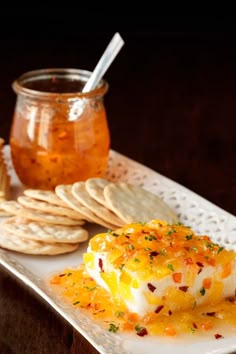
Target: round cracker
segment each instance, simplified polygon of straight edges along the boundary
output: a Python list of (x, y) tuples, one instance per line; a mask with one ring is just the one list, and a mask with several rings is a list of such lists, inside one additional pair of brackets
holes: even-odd
[(72, 188), (72, 192), (75, 197), (87, 208), (100, 218), (110, 223), (119, 227), (124, 225), (124, 222), (114, 213), (93, 199), (87, 191), (85, 186), (85, 182), (81, 181), (82, 182), (77, 182), (73, 184)]
[(8, 217), (12, 215), (13, 214), (11, 214), (8, 212), (4, 210), (3, 211), (0, 207), (0, 217)]
[(78, 249), (79, 244), (63, 243), (47, 243), (40, 241), (32, 240), (23, 238), (15, 235), (5, 230), (1, 230), (0, 235), (0, 247), (10, 250), (22, 253), (36, 255), (57, 255), (72, 252)]
[(62, 200), (58, 197), (54, 191), (47, 190), (33, 189), (26, 189), (23, 191), (24, 195), (25, 195), (34, 199), (35, 199), (47, 202), (51, 204), (60, 206), (64, 207), (68, 207), (68, 205)]
[(27, 208), (34, 209), (45, 212), (47, 212), (54, 215), (60, 215), (69, 217), (73, 219), (83, 220), (83, 215), (76, 211), (70, 208), (57, 205), (51, 204), (45, 201), (43, 201), (37, 200), (27, 196), (19, 196), (17, 200), (22, 205)]
[(105, 227), (111, 229), (117, 228), (116, 227), (116, 225), (113, 225), (104, 221), (97, 216), (80, 202), (73, 194), (72, 191), (72, 185), (60, 185), (56, 186), (55, 191), (64, 201), (67, 201), (70, 206), (76, 210), (84, 214), (85, 218), (89, 221)]
[(6, 200), (2, 202), (1, 203), (1, 209), (4, 210), (11, 215), (17, 215), (20, 211), (22, 208), (22, 207), (17, 201), (13, 200)]
[(96, 201), (109, 209), (110, 207), (106, 200), (104, 196), (104, 189), (110, 182), (107, 180), (103, 178), (99, 178), (93, 177), (95, 178), (90, 178), (85, 181), (85, 186), (87, 191), (94, 200), (96, 200)]
[(92, 219), (88, 217), (87, 209), (76, 199), (72, 193), (72, 185), (57, 185), (55, 189), (56, 194), (71, 208), (80, 213), (83, 215), (83, 219), (89, 222), (93, 223), (93, 221)]
[(9, 218), (5, 220), (1, 223), (1, 227), (5, 230), (19, 237), (50, 243), (56, 243), (54, 242), (65, 243), (76, 243), (83, 242), (87, 240), (89, 235), (88, 231), (79, 226), (73, 226), (59, 225), (47, 224), (26, 219), (14, 216)]
[(164, 220), (171, 224), (175, 223), (179, 220), (176, 215), (168, 205), (161, 199), (156, 195), (136, 185), (132, 185), (127, 183), (109, 183), (104, 189), (104, 196), (111, 209), (123, 220), (127, 223), (138, 222), (147, 222), (153, 219), (159, 219)]
[(51, 214), (40, 212), (37, 211), (32, 209), (23, 207), (19, 202), (11, 200), (12, 201), (6, 201), (1, 203), (1, 208), (14, 215), (16, 215), (20, 217), (32, 220), (46, 223), (62, 225), (81, 225), (85, 222), (81, 220), (75, 220), (71, 218), (64, 216), (53, 215)]

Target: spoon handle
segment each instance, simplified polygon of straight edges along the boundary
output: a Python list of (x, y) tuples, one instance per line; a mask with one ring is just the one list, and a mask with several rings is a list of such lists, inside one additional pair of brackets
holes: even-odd
[(89, 79), (85, 85), (82, 91), (83, 92), (87, 92), (95, 88), (113, 61), (124, 44), (124, 42), (119, 33), (117, 33), (119, 32), (115, 33), (103, 54), (96, 66), (94, 70)]

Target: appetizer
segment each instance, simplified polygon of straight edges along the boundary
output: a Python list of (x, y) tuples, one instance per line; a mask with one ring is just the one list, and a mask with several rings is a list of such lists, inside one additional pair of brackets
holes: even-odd
[(206, 235), (197, 235), (191, 228), (180, 223), (169, 224), (165, 221), (155, 219), (145, 223), (133, 223), (125, 225), (121, 228), (96, 235), (90, 239), (87, 250), (84, 254), (84, 263), (75, 269), (65, 269), (60, 273), (55, 274), (50, 280), (50, 284), (69, 302), (76, 308), (86, 309), (93, 317), (101, 322), (110, 332), (125, 331), (134, 331), (138, 336), (153, 335), (163, 335), (172, 336), (190, 333), (200, 333), (206, 331), (217, 339), (222, 338), (236, 328), (236, 303), (235, 299), (236, 277), (236, 253), (232, 250), (228, 250), (213, 241)]

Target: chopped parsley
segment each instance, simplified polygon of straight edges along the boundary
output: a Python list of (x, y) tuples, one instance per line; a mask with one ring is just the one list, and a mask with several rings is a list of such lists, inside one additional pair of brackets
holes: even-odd
[(193, 335), (196, 331), (196, 329), (192, 327), (190, 327), (190, 330)]
[(204, 296), (206, 291), (204, 287), (203, 286), (200, 290), (200, 294), (203, 296)]
[(119, 327), (119, 326), (114, 325), (116, 324), (110, 323), (109, 326), (109, 332), (117, 333), (116, 332), (118, 331)]
[(191, 250), (194, 250), (192, 251), (197, 252), (198, 250), (198, 248), (196, 247), (192, 247)]
[(141, 336), (142, 337), (148, 334), (147, 330), (146, 328), (141, 326), (139, 324), (135, 326), (135, 328), (137, 335)]
[(122, 271), (125, 264), (121, 264), (119, 267), (120, 271)]
[(164, 248), (160, 250), (159, 254), (163, 256), (167, 255), (166, 254), (166, 250)]
[(115, 237), (119, 237), (120, 235), (116, 233), (111, 230), (106, 231), (110, 234)]
[(169, 230), (166, 235), (169, 236), (173, 234), (174, 232), (175, 234), (175, 230), (173, 228)]
[(212, 249), (213, 249), (214, 244), (210, 242), (206, 241), (204, 241), (205, 244), (207, 248)]
[(223, 248), (225, 247), (219, 247), (218, 252), (217, 250), (217, 254), (218, 254), (225, 249)]
[(168, 264), (167, 267), (172, 271), (174, 271), (174, 268), (172, 264)]
[(151, 241), (156, 240), (157, 240), (156, 236), (155, 235), (151, 235), (149, 236), (145, 236), (145, 240)]
[(114, 232), (110, 234), (112, 234), (112, 236), (117, 237), (120, 235)]
[(76, 305), (80, 303), (80, 301), (77, 301), (72, 304), (75, 305)]
[(122, 317), (124, 314), (124, 312), (122, 311), (117, 311), (116, 314), (117, 317)]
[(84, 288), (90, 291), (94, 291), (97, 287), (98, 286), (91, 287), (85, 286)]
[(141, 331), (144, 327), (143, 327), (138, 324), (135, 326), (136, 333), (137, 332)]
[(190, 234), (186, 235), (186, 240), (191, 240), (193, 236), (193, 234)]

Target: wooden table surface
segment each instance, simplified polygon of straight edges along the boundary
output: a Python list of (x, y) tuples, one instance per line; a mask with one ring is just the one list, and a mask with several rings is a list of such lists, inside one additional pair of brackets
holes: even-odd
[[(235, 33), (211, 32), (168, 32), (142, 29), (135, 31), (119, 31), (126, 42), (124, 47), (105, 76), (110, 86), (108, 94), (105, 98), (111, 135), (111, 148), (138, 161), (194, 191), (232, 214), (236, 214), (235, 156), (236, 146), (235, 140), (236, 123), (236, 37)], [(94, 354), (98, 352), (92, 346), (45, 302), (26, 286), (0, 266), (0, 353), (5, 354), (41, 353), (50, 354), (71, 353)], [(19, 74), (32, 69), (47, 67), (76, 67), (92, 70), (114, 32), (104, 30), (100, 32), (81, 32), (71, 37), (68, 32), (62, 36), (51, 32), (48, 36), (23, 36), (23, 33), (1, 37), (0, 76), (0, 134), (8, 143), (9, 132), (15, 100), (15, 96), (11, 88), (11, 83)]]

